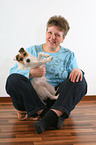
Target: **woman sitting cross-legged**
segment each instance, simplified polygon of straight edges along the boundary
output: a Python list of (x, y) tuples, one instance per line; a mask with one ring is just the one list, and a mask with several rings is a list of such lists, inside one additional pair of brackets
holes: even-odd
[[(26, 70), (22, 71), (18, 69), (18, 67), (17, 63), (15, 64), (13, 68), (11, 68), (9, 77), (7, 78), (6, 85), (6, 89), (7, 93), (11, 96), (14, 107), (18, 110), (21, 120), (25, 119), (28, 117), (41, 117), (40, 121), (35, 121), (33, 125), (37, 133), (40, 134), (44, 132), (46, 130), (51, 127), (53, 127), (56, 129), (61, 129), (63, 125), (65, 119), (68, 118), (71, 112), (75, 107), (81, 100), (87, 92), (87, 85), (86, 81), (84, 77), (84, 73), (78, 66), (74, 53), (70, 50), (60, 45), (64, 40), (66, 35), (70, 28), (68, 23), (66, 19), (64, 17), (60, 16), (53, 16), (48, 20), (46, 32), (46, 43), (39, 45), (32, 46), (26, 49), (29, 53), (37, 57), (39, 52), (43, 52), (47, 54), (50, 54), (50, 56), (53, 56), (53, 60), (45, 65), (44, 66)], [(30, 81), (33, 77), (41, 77), (45, 75), (48, 79), (48, 83), (49, 83), (55, 87), (56, 93), (58, 96), (57, 100), (51, 100), (49, 99), (42, 101), (40, 99), (32, 85)], [(24, 111), (25, 115), (23, 113)]]

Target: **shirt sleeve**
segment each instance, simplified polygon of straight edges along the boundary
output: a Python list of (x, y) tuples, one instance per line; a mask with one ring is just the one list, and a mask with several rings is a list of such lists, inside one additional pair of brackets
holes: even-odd
[(67, 64), (68, 72), (69, 76), (71, 72), (71, 71), (76, 68), (79, 68), (77, 62), (76, 58), (74, 53), (72, 53), (69, 58), (68, 65)]
[(17, 73), (23, 75), (29, 79), (30, 69), (26, 70), (22, 70), (18, 69), (18, 66), (16, 62), (15, 64), (10, 70), (10, 74)]

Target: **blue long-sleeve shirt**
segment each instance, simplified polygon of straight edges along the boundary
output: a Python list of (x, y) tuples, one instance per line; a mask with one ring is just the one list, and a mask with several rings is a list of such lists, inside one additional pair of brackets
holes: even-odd
[[(35, 45), (30, 47), (25, 50), (30, 53), (30, 54), (35, 56), (38, 57), (38, 53), (41, 52), (43, 52), (49, 54), (51, 55), (49, 56), (53, 56), (53, 60), (52, 61), (47, 63), (46, 66), (46, 75), (45, 75), (47, 78), (49, 83), (56, 87), (57, 86), (65, 80), (70, 74), (73, 69), (78, 68), (78, 64), (77, 63), (76, 58), (73, 52), (70, 50), (61, 46), (60, 50), (56, 53), (51, 53), (45, 52), (43, 51), (42, 44), (40, 45)], [(18, 73), (23, 75), (29, 79), (30, 69), (26, 70), (22, 70), (18, 69), (18, 67), (17, 63), (16, 63), (13, 68), (10, 69), (10, 74), (14, 73)]]

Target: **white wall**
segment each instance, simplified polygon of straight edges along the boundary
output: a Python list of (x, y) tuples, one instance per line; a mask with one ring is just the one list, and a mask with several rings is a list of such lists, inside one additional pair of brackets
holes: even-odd
[(95, 48), (96, 50), (96, 45), (95, 41), (96, 37), (96, 0), (42, 0), (0, 0), (0, 52), (1, 50), (0, 57), (0, 96), (8, 96), (5, 91), (5, 85), (6, 79), (9, 73), (10, 67), (12, 67), (15, 62), (13, 60), (14, 57), (17, 53), (20, 47), (25, 47), (25, 48), (35, 44), (40, 44), (45, 42), (45, 37), (46, 25), (47, 21), (51, 16), (56, 15), (61, 15), (65, 17), (68, 21), (70, 25), (71, 28), (63, 44), (62, 45), (74, 51), (80, 68), (84, 70), (86, 75), (85, 76), (87, 80), (88, 84), (88, 91), (87, 95), (96, 95), (96, 65), (95, 63), (96, 59)]

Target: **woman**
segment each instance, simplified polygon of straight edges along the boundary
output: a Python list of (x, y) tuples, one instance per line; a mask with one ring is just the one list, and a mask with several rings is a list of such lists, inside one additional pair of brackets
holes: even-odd
[[(45, 44), (32, 46), (26, 49), (30, 54), (37, 56), (39, 52), (49, 53), (52, 57), (53, 55), (53, 60), (42, 67), (33, 69), (27, 70), (22, 71), (17, 68), (18, 67), (17, 63), (10, 71), (10, 74), (7, 80), (6, 85), (6, 89), (7, 93), (11, 96), (14, 107), (18, 110), (19, 117), (21, 117), (21, 119), (26, 119), (26, 115), (27, 113), (28, 117), (33, 117), (40, 116), (41, 120), (38, 121), (33, 124), (34, 128), (35, 128), (37, 133), (39, 134), (43, 133), (46, 129), (50, 127), (54, 127), (57, 129), (61, 129), (63, 125), (64, 120), (69, 117), (69, 116), (71, 112), (75, 107), (77, 103), (79, 103), (83, 96), (86, 94), (87, 90), (87, 85), (86, 81), (84, 77), (84, 73), (78, 67), (74, 53), (68, 49), (65, 48), (60, 45), (64, 40), (66, 35), (70, 28), (68, 23), (66, 19), (64, 17), (58, 16), (54, 16), (49, 19), (49, 20), (47, 24), (46, 37), (46, 42)], [(56, 95), (59, 94), (58, 99), (53, 101), (49, 99), (43, 102), (40, 100), (36, 92), (32, 86), (30, 82), (30, 80), (34, 77), (41, 77), (44, 76), (48, 77), (48, 82), (54, 86), (57, 92)]]

